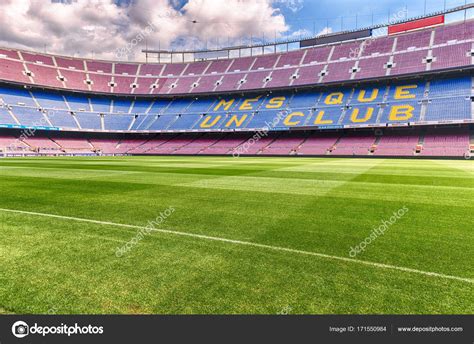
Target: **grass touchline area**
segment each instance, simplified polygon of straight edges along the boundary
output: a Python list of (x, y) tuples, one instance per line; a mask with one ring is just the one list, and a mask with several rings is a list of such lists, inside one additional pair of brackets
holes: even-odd
[[(469, 283), (474, 283), (474, 279), (462, 278), (462, 277), (446, 275), (427, 271), (422, 271), (405, 267), (395, 266), (374, 262), (342, 257), (323, 254), (316, 252), (311, 252), (282, 247), (273, 246), (250, 242), (225, 238), (202, 235), (181, 232), (168, 229), (161, 229), (153, 228), (152, 231), (161, 233), (188, 237), (234, 244), (286, 252), (313, 256), (321, 258), (337, 260), (354, 263), (363, 264), (379, 268), (396, 270), (428, 276), (439, 278), (458, 280), (459, 281)], [(145, 229), (146, 227), (133, 225), (109, 222), (99, 221), (88, 219), (54, 215), (55, 214), (48, 214), (9, 209), (4, 209), (0, 208), (0, 211), (21, 214), (46, 217), (84, 222), (121, 227), (139, 229)]]
[[(464, 278), (456, 276), (453, 276), (403, 267), (395, 266), (357, 259), (341, 257), (318, 253), (319, 252), (311, 252), (276, 246), (265, 245), (257, 243), (218, 237), (181, 232), (168, 229), (163, 229), (153, 228), (152, 231), (161, 233), (188, 237), (221, 242), (254, 247), (273, 250), (312, 256), (328, 259), (339, 260), (354, 263), (363, 264), (379, 268), (396, 270), (428, 276), (439, 278), (450, 279), (468, 283), (474, 283), (474, 279)], [(137, 229), (146, 229), (146, 227), (126, 224), (100, 221), (88, 219), (33, 212), (9, 209), (4, 209), (0, 208), (0, 212), (7, 212), (28, 215), (47, 217), (59, 219), (98, 224)]]

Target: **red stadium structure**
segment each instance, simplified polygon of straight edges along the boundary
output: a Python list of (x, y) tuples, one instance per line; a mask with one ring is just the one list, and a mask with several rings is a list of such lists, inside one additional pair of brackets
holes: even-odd
[[(219, 93), (232, 91), (269, 90), (306, 86), (325, 85), (350, 81), (374, 80), (415, 74), (419, 75), (455, 68), (467, 68), (472, 65), (474, 21), (466, 21), (402, 34), (379, 37), (369, 37), (365, 39), (315, 47), (289, 52), (224, 60), (216, 60), (185, 63), (151, 64), (114, 62), (71, 58), (9, 49), (0, 49), (0, 80), (21, 84), (59, 89), (100, 93), (138, 95), (179, 95)], [(410, 24), (403, 24), (400, 30), (407, 31)]]
[(129, 154), (226, 155), (362, 156), (445, 157), (468, 158), (474, 150), (472, 92), (472, 70), (474, 62), (474, 19), (445, 24), (444, 12), (435, 15), (385, 26), (385, 34), (375, 34), (375, 28), (333, 34), (301, 41), (301, 49), (253, 56), (207, 59), (178, 63), (130, 63), (73, 58), (5, 48), (0, 49), (0, 151), (3, 156)]

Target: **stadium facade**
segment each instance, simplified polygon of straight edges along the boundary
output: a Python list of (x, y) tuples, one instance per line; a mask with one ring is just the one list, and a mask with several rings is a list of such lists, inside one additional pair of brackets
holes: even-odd
[(292, 51), (251, 56), (204, 60), (181, 63), (129, 63), (81, 59), (9, 49), (0, 49), (0, 152), (4, 156), (47, 155), (152, 154), (357, 156), (452, 157), (469, 158), (474, 151), (474, 125), (472, 68), (474, 63), (474, 19), (446, 24), (443, 13), (387, 26), (385, 35), (376, 34), (373, 28), (329, 35), (300, 42), (302, 48)]

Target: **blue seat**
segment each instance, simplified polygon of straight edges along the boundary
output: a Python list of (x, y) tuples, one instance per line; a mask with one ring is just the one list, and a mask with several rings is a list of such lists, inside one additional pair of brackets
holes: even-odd
[(131, 124), (133, 119), (132, 115), (111, 114), (107, 114), (105, 115), (104, 116), (104, 126), (105, 130), (128, 130)]
[(13, 106), (14, 105), (19, 105), (26, 106), (35, 107), (37, 106), (33, 99), (28, 91), (23, 89), (10, 88), (4, 87), (6, 88), (0, 88), (0, 98), (2, 98), (6, 104)]
[(86, 112), (77, 112), (75, 117), (79, 120), (78, 121), (83, 129), (100, 130), (102, 129), (101, 124), (100, 115), (96, 113)]
[(471, 100), (467, 97), (456, 97), (452, 98), (443, 98), (430, 100), (427, 106), (425, 117), (425, 121), (442, 121), (463, 120), (472, 119), (471, 106)]
[(47, 112), (47, 116), (50, 121), (53, 125), (53, 126), (62, 128), (67, 129), (78, 129), (77, 123), (76, 122), (73, 117), (69, 111), (61, 110), (54, 110), (52, 111), (48, 110)]
[(66, 104), (62, 95), (54, 93), (42, 91), (32, 91), (32, 93), (34, 97), (40, 106), (45, 109), (49, 109), (68, 110), (68, 108)]

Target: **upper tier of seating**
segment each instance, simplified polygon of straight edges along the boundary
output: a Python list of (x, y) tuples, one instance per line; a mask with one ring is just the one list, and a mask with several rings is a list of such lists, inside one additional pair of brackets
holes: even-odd
[(473, 66), (474, 57), (474, 20), (446, 25), (392, 36), (374, 37), (366, 39), (275, 54), (222, 60), (169, 64), (151, 64), (112, 62), (72, 58), (8, 49), (0, 49), (0, 80), (63, 89), (102, 93), (146, 95), (169, 95), (274, 89), (287, 87), (335, 83), (348, 80), (359, 80), (420, 73), (430, 71)]

